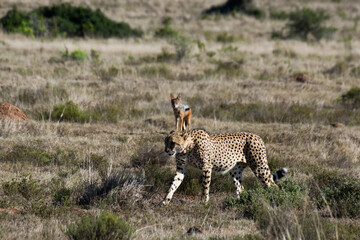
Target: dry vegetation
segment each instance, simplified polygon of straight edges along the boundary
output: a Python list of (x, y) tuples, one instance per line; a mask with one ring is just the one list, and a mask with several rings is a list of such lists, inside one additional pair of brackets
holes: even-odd
[[(129, 233), (117, 232), (119, 238), (152, 239), (271, 239), (355, 239), (360, 233), (360, 199), (356, 196), (360, 187), (360, 114), (358, 106), (341, 102), (341, 96), (354, 86), (359, 86), (360, 34), (357, 24), (360, 16), (360, 7), (356, 0), (276, 1), (256, 1), (258, 7), (266, 12), (267, 17), (260, 19), (238, 13), (227, 16), (216, 15), (202, 16), (201, 11), (223, 1), (105, 1), (94, 0), (88, 1), (76, 0), (75, 4), (99, 8), (112, 19), (125, 22), (145, 32), (143, 38), (117, 39), (79, 39), (51, 38), (39, 39), (0, 32), (0, 101), (8, 102), (22, 109), (32, 121), (21, 123), (0, 119), (0, 239), (63, 239), (67, 237), (76, 239), (74, 225), (86, 216), (112, 219)], [(282, 188), (297, 188), (298, 198), (290, 203), (266, 202), (248, 211), (243, 211), (249, 202), (237, 202), (232, 198), (233, 188), (229, 178), (216, 176), (211, 186), (210, 202), (207, 206), (200, 203), (199, 173), (190, 169), (188, 176), (168, 207), (157, 207), (172, 179), (175, 163), (162, 154), (164, 135), (174, 128), (173, 116), (169, 96), (169, 92), (182, 93), (183, 101), (193, 108), (192, 126), (204, 128), (211, 132), (249, 131), (260, 135), (266, 143), (271, 168), (290, 167), (289, 178)], [(283, 28), (287, 20), (271, 19), (268, 14), (274, 9), (290, 12), (300, 7), (322, 9), (332, 16), (325, 24), (338, 28), (330, 40), (310, 41), (271, 39), (271, 32)], [(14, 3), (26, 11), (42, 5), (61, 1), (28, 1), (6, 0), (0, 2), (0, 16), (4, 16)], [(251, 171), (247, 170), (244, 179), (245, 188), (264, 197), (278, 192), (264, 193)], [(175, 41), (154, 34), (166, 25), (178, 33)], [(306, 82), (298, 82), (290, 76), (303, 72), (311, 79)], [(186, 232), (192, 227), (198, 227), (202, 233), (191, 235)], [(170, 16), (173, 20), (167, 25), (162, 20)], [(338, 122), (345, 126), (336, 128), (330, 125)], [(114, 215), (122, 219), (116, 222)]]

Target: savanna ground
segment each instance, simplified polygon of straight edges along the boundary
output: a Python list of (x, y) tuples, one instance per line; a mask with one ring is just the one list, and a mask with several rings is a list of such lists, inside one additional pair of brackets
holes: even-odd
[[(75, 4), (99, 8), (111, 19), (125, 22), (144, 31), (143, 37), (126, 39), (36, 38), (0, 32), (0, 100), (14, 104), (25, 112), (31, 121), (23, 123), (0, 120), (0, 235), (2, 239), (62, 239), (68, 237), (68, 226), (85, 216), (94, 217), (103, 212), (113, 213), (131, 225), (134, 239), (180, 239), (185, 238), (208, 239), (356, 239), (360, 232), (360, 201), (358, 197), (360, 186), (360, 116), (358, 108), (341, 105), (341, 96), (354, 86), (359, 86), (360, 34), (358, 27), (360, 7), (356, 0), (330, 1), (321, 0), (311, 1), (256, 1), (257, 5), (268, 15), (262, 19), (238, 13), (225, 16), (219, 15), (201, 16), (202, 11), (223, 1), (100, 1), (94, 0), (86, 1), (76, 0)], [(158, 207), (159, 203), (170, 185), (175, 168), (175, 159), (169, 159), (162, 153), (164, 136), (174, 128), (174, 120), (169, 97), (170, 92), (182, 94), (183, 102), (193, 107), (193, 128), (204, 128), (213, 133), (245, 131), (256, 133), (263, 138), (267, 147), (270, 167), (274, 170), (287, 166), (291, 171), (281, 187), (266, 201), (267, 192), (263, 189), (249, 169), (245, 172), (244, 183), (247, 194), (265, 198), (254, 205), (248, 199), (238, 203), (232, 198), (234, 189), (228, 176), (216, 176), (212, 184), (209, 204), (203, 205), (200, 201), (201, 185), (198, 180), (200, 173), (192, 169), (168, 207)], [(271, 10), (291, 11), (302, 7), (324, 10), (332, 16), (325, 24), (338, 29), (331, 38), (319, 41), (307, 41), (288, 39), (271, 39), (272, 32), (283, 28), (287, 21), (269, 18)], [(185, 43), (170, 41), (155, 35), (166, 17), (172, 17), (171, 27), (186, 38)], [(59, 2), (39, 0), (26, 3), (14, 0), (0, 2), (1, 17), (15, 4), (25, 11), (46, 4)], [(84, 59), (74, 59), (67, 57), (66, 51), (71, 52), (79, 48), (88, 54)], [(305, 83), (296, 81), (291, 75), (304, 72), (312, 79)], [(187, 231), (194, 226), (201, 229), (202, 233), (188, 236)], [(343, 127), (333, 128), (331, 123), (342, 122)], [(287, 202), (278, 202), (278, 195)]]

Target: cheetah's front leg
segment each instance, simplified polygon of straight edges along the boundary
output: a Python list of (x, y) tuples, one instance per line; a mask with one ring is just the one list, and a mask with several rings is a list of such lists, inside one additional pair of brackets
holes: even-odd
[(206, 203), (209, 199), (209, 190), (211, 179), (211, 175), (212, 171), (211, 167), (207, 167), (205, 165), (202, 169), (203, 177), (203, 182), (202, 184), (203, 186), (202, 201)]
[(181, 162), (181, 164), (177, 164), (177, 168), (175, 176), (171, 186), (163, 201), (159, 204), (162, 205), (167, 205), (170, 201), (172, 199), (173, 195), (182, 182), (183, 181), (186, 169), (186, 165), (185, 160), (180, 160)]

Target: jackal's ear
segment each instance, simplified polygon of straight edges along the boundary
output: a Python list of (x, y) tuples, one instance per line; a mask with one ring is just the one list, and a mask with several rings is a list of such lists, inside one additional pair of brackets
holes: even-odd
[(180, 99), (181, 99), (181, 94), (178, 94), (177, 98)]
[(174, 93), (170, 93), (171, 100), (172, 99), (174, 99), (176, 97), (172, 94)]

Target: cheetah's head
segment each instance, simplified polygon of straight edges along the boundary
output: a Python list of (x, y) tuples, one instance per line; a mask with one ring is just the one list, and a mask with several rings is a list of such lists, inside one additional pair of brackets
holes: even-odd
[(165, 139), (165, 152), (171, 157), (175, 156), (177, 152), (178, 153), (181, 153), (186, 149), (188, 145), (191, 140), (191, 137), (189, 137), (189, 134), (185, 132), (178, 132), (172, 131)]

